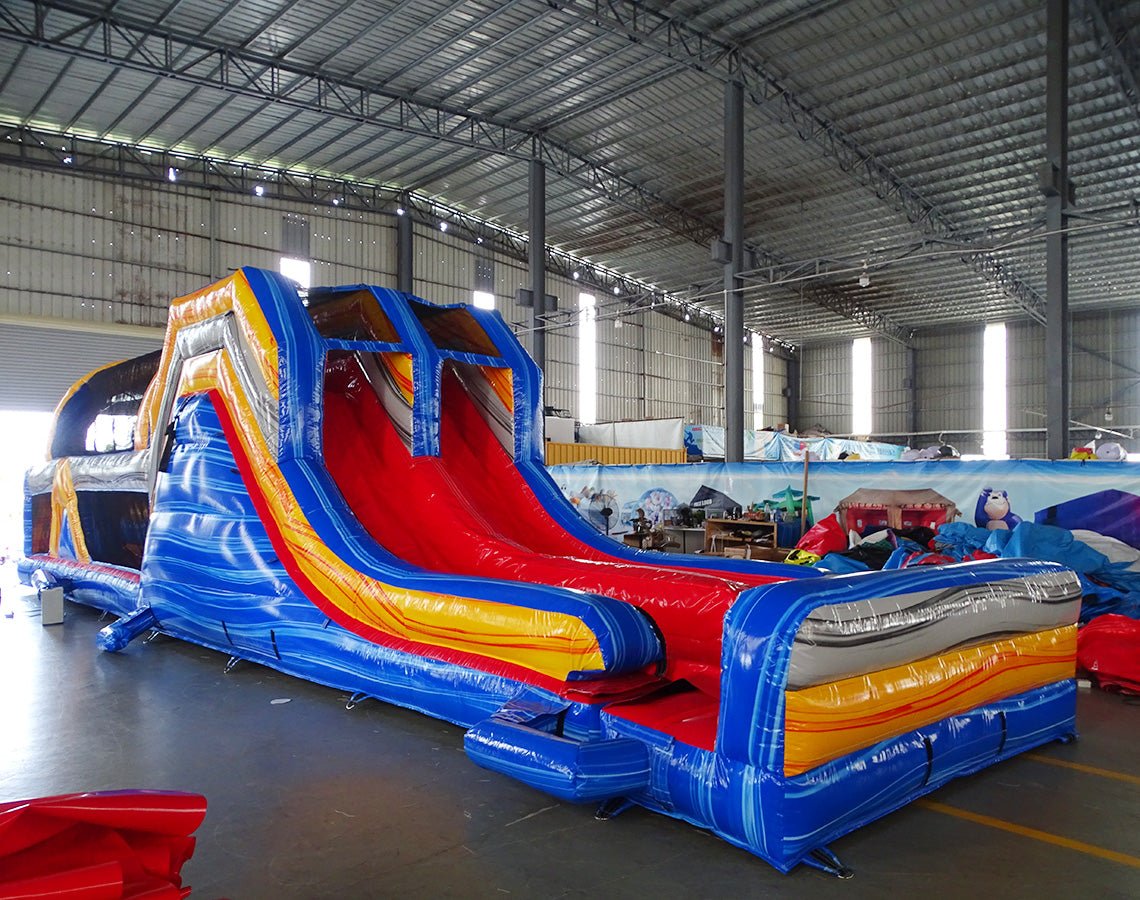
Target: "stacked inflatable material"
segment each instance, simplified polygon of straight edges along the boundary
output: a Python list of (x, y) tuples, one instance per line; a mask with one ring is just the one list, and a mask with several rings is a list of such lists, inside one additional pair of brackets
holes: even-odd
[[(840, 872), (827, 843), (958, 776), (1074, 731), (1074, 660), (1080, 588), (1072, 574), (1056, 564), (1012, 560), (836, 577), (795, 566), (662, 555), (620, 547), (592, 530), (565, 501), (542, 467), (541, 376), (498, 314), (462, 306), (436, 306), (390, 290), (361, 286), (312, 290), (304, 300), (276, 274), (249, 269), (172, 304), (163, 353), (92, 374), (60, 403), (49, 463), (27, 474), (27, 579), (40, 569), (63, 584), (72, 598), (121, 615), (102, 638), (108, 650), (151, 628), (342, 689), (403, 705), (461, 724), (470, 758), (565, 799), (595, 803), (611, 815), (631, 802), (693, 822), (787, 870), (802, 861)], [(109, 454), (86, 453), (86, 432), (98, 416), (137, 409), (135, 450)]]
[(192, 835), (204, 819), (207, 801), (200, 795), (177, 792), (137, 791), (76, 793), (0, 804), (0, 898), (105, 898), (111, 900), (181, 900), (190, 894), (190, 887), (182, 885), (181, 868), (194, 852), (195, 840)]

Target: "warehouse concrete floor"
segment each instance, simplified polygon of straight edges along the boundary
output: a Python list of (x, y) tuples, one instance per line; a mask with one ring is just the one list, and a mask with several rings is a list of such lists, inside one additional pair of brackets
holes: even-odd
[(9, 800), (74, 791), (142, 787), (197, 791), (207, 796), (209, 807), (194, 857), (183, 870), (196, 898), (534, 897), (1052, 897), (1140, 897), (1140, 706), (1094, 691), (1080, 692), (1079, 743), (1050, 746), (964, 780), (839, 841), (832, 847), (857, 875), (844, 882), (803, 867), (788, 876), (694, 827), (637, 808), (610, 822), (595, 821), (591, 809), (561, 803), (519, 783), (473, 766), (462, 752), (462, 729), (371, 700), (347, 712), (344, 694), (246, 663), (223, 675), (225, 656), (164, 637), (113, 656), (95, 650), (99, 613), (70, 603), (62, 626), (41, 627), (35, 594), (5, 584), (0, 616), (0, 799)]

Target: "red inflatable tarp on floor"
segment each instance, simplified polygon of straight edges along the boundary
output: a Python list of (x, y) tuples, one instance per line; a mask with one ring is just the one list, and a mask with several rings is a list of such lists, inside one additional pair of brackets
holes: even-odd
[(119, 900), (180, 900), (191, 892), (181, 884), (180, 868), (192, 856), (196, 840), (190, 835), (201, 824), (206, 812), (206, 799), (198, 794), (157, 791), (115, 791), (70, 794), (0, 804), (0, 900), (49, 896), (79, 900)]
[(1093, 675), (1102, 689), (1114, 689), (1140, 694), (1140, 620), (1117, 614), (1106, 614), (1095, 619), (1080, 629), (1078, 637), (1078, 664)]

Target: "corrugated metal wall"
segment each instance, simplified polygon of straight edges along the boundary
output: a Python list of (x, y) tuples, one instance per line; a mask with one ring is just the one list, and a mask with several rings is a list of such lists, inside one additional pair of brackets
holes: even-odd
[[(1110, 429), (1127, 433), (1140, 424), (1140, 329), (1140, 313), (1134, 309), (1094, 315), (1074, 316), (1071, 329), (1073, 347), (1071, 393), (1071, 418), (1085, 427), (1071, 425), (1074, 446), (1093, 437), (1098, 429)], [(1105, 413), (1110, 411), (1113, 419), (1108, 421)], [(1129, 444), (1125, 449), (1134, 450), (1139, 449)], [(1112, 435), (1105, 435), (1105, 439), (1113, 439)]]
[(872, 419), (875, 436), (893, 442), (908, 443), (906, 434), (911, 430), (913, 395), (908, 367), (909, 351), (903, 346), (890, 340), (876, 339), (872, 341), (872, 362), (873, 368)]
[[(309, 218), (310, 246), (314, 285), (327, 286), (363, 283), (394, 287), (396, 282), (395, 227), (391, 216), (336, 208), (313, 206), (304, 214)], [(279, 222), (282, 211), (278, 208), (275, 219)], [(275, 250), (273, 256), (275, 268), (277, 255)]]
[(66, 392), (79, 378), (106, 364), (146, 354), (161, 347), (163, 331), (139, 328), (117, 334), (109, 331), (88, 332), (0, 323), (0, 410), (53, 411)]
[(429, 229), (419, 223), (413, 223), (413, 293), (438, 304), (471, 303), (475, 282), (474, 259), (473, 251), (476, 246), (471, 240)]
[[(983, 326), (918, 333), (914, 340), (915, 372), (908, 371), (908, 351), (900, 345), (880, 339), (873, 341), (873, 424), (876, 438), (920, 446), (934, 444), (941, 433), (963, 453), (981, 453), (983, 378)], [(1098, 430), (1109, 440), (1108, 428), (1127, 434), (1140, 426), (1140, 310), (1074, 316), (1071, 328), (1072, 360), (1072, 442), (1074, 446), (1093, 438)], [(1046, 358), (1043, 326), (1024, 322), (1007, 324), (1007, 369), (1009, 453), (1016, 458), (1044, 456)], [(801, 429), (817, 423), (838, 434), (850, 428), (851, 343), (806, 346), (802, 352), (800, 423), (792, 423)], [(915, 409), (912, 421), (912, 377)], [(918, 435), (910, 435), (913, 420)], [(1109, 409), (1113, 420), (1104, 419)]]
[(175, 186), (164, 192), (106, 181), (4, 166), (0, 194), (0, 264), (6, 290), (0, 296), (0, 313), (81, 321), (158, 325), (165, 323), (164, 299), (201, 284), (206, 277), (206, 204)]
[(788, 387), (788, 361), (766, 352), (764, 366), (764, 404), (763, 427), (774, 427), (788, 422), (788, 399), (784, 392)]
[[(390, 215), (163, 185), (117, 182), (71, 174), (0, 165), (0, 317), (162, 327), (170, 298), (187, 293), (243, 264), (277, 268), (284, 215), (300, 216), (307, 224), (315, 285), (359, 283), (395, 285), (395, 221)], [(693, 422), (723, 425), (724, 371), (720, 339), (699, 328), (647, 310), (624, 316), (620, 328), (614, 326), (619, 307), (600, 290), (598, 300), (599, 419), (680, 418)], [(982, 328), (975, 327), (917, 335), (915, 386), (910, 388), (906, 349), (883, 339), (873, 341), (873, 424), (875, 435), (904, 440), (912, 422), (911, 401), (916, 402), (917, 445), (924, 445), (943, 433), (964, 452), (980, 451), (982, 379)], [(1140, 425), (1140, 312), (1127, 311), (1073, 317), (1072, 417), (1091, 426), (1126, 431)], [(1041, 326), (1021, 323), (1008, 326), (1010, 455), (1044, 456), (1045, 359)], [(839, 435), (851, 429), (851, 343), (843, 342), (803, 348), (798, 429), (818, 424)], [(416, 225), (414, 290), (435, 303), (469, 302), (475, 286), (476, 245), (466, 238)], [(551, 317), (547, 334), (546, 403), (577, 416), (577, 295), (589, 286), (551, 274), (547, 290), (559, 297), (559, 312)], [(530, 284), (523, 262), (496, 255), (493, 262), (497, 307), (529, 348), (531, 330), (530, 311), (516, 303), (517, 290)], [(764, 423), (771, 426), (787, 421), (787, 362), (766, 353)], [(752, 424), (751, 364), (745, 367), (746, 423)], [(1074, 427), (1074, 445), (1096, 432)]]
[[(368, 283), (395, 287), (395, 219), (392, 215), (242, 195), (189, 189), (181, 186), (118, 182), (75, 174), (0, 165), (0, 267), (6, 290), (0, 294), (0, 316), (163, 327), (169, 300), (194, 290), (244, 264), (276, 269), (281, 252), (284, 216), (300, 217), (308, 228), (313, 285)], [(599, 417), (603, 420), (681, 417), (693, 422), (723, 424), (723, 367), (709, 332), (647, 310), (623, 317), (623, 327), (615, 328), (616, 300), (593, 290), (602, 309), (598, 323)], [(415, 224), (414, 291), (436, 303), (470, 302), (476, 283), (476, 245), (467, 238)], [(592, 289), (569, 278), (549, 274), (547, 291), (559, 297), (559, 312), (551, 318), (547, 334), (546, 404), (577, 415), (577, 309), (579, 292)], [(496, 254), (493, 261), (496, 307), (530, 348), (530, 311), (516, 303), (517, 289), (530, 286), (525, 263)], [(772, 422), (786, 417), (785, 366), (773, 357), (766, 387)], [(751, 409), (750, 371), (746, 371), (746, 409)]]
[[(570, 412), (576, 418), (578, 411), (578, 345), (577, 310), (582, 287), (575, 281), (547, 272), (547, 292), (558, 298), (558, 312), (551, 317), (546, 333), (545, 401), (547, 405)], [(518, 306), (516, 299), (518, 287), (529, 287), (529, 274), (525, 264), (511, 259), (509, 269), (514, 280), (510, 301), (513, 317), (507, 320), (519, 322), (528, 334), (531, 327), (531, 309)], [(604, 363), (600, 346), (598, 382), (600, 396), (605, 390), (606, 376), (600, 367)], [(597, 329), (599, 343), (603, 340), (610, 323), (598, 322)], [(600, 415), (604, 404), (599, 396), (598, 408)], [(604, 297), (598, 296), (598, 303), (604, 302)], [(496, 264), (505, 267), (508, 263), (500, 262)]]
[(917, 419), (918, 432), (930, 432), (918, 437), (915, 446), (926, 446), (935, 442), (941, 434), (962, 453), (981, 453), (983, 358), (983, 329), (980, 325), (961, 329), (940, 330), (936, 333), (921, 333), (912, 341), (917, 354), (916, 377)]
[[(942, 431), (964, 452), (980, 452), (980, 435), (964, 436), (957, 433), (981, 429), (981, 329), (977, 327), (914, 337), (915, 372), (912, 376), (908, 350), (900, 344), (883, 339), (872, 340), (872, 370), (871, 387), (873, 435), (878, 439), (924, 446), (934, 442)], [(834, 434), (846, 434), (851, 430), (852, 406), (852, 347), (850, 341), (806, 346), (801, 351), (800, 420), (792, 425), (802, 430), (818, 424)], [(919, 432), (932, 431), (933, 435), (909, 435), (916, 425)]]
[(791, 424), (800, 431), (818, 425), (835, 434), (846, 434), (850, 432), (852, 421), (852, 351), (850, 341), (809, 346), (802, 348), (801, 359), (799, 421)]
[[(680, 418), (692, 423), (723, 425), (724, 372), (722, 362), (723, 352), (713, 334), (661, 315), (646, 313), (645, 317), (652, 316), (652, 326), (645, 329), (644, 375), (647, 418)], [(750, 401), (749, 394), (745, 400), (748, 409)]]
[(371, 283), (394, 284), (394, 230), (389, 216), (230, 194), (214, 194), (180, 187), (110, 181), (64, 173), (0, 165), (0, 266), (6, 290), (0, 296), (0, 315), (153, 326), (164, 326), (169, 299), (192, 291), (244, 264), (276, 269), (280, 253), (283, 215), (292, 214), (308, 219), (314, 284)]
[(1007, 425), (1010, 430), (1007, 439), (1008, 452), (1013, 458), (1044, 457), (1046, 453), (1044, 429), (1045, 425), (1045, 385), (1046, 381), (1045, 328), (1035, 322), (1009, 323), (1006, 329), (1007, 351), (1007, 394), (1008, 412)]
[[(1130, 434), (1140, 422), (1140, 311), (1124, 310), (1074, 316), (1070, 328), (1072, 355), (1070, 403), (1071, 408), (1070, 443), (1074, 447), (1093, 439), (1099, 430), (1105, 440), (1117, 439), (1109, 430)], [(1023, 323), (1006, 327), (1009, 364), (1009, 452), (1014, 457), (1044, 457), (1047, 451), (1044, 433), (1045, 426), (1047, 363), (1044, 347), (1044, 329), (1041, 325)], [(1104, 417), (1109, 410), (1113, 416), (1110, 422)], [(1137, 449), (1125, 441), (1127, 450)]]

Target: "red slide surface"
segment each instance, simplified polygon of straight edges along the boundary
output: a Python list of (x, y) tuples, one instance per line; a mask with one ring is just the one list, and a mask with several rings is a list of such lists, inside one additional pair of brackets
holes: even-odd
[[(382, 547), (404, 561), (431, 571), (574, 588), (623, 600), (646, 610), (664, 635), (670, 678), (684, 678), (714, 697), (719, 692), (720, 646), (725, 610), (748, 584), (730, 577), (614, 561), (564, 533), (547, 517), (453, 375), (445, 376), (440, 457), (412, 457), (354, 359), (341, 359), (326, 371), (323, 427), (325, 464), (356, 517)], [(747, 578), (748, 583), (775, 580)]]
[[(519, 543), (536, 552), (630, 566), (629, 561), (598, 549), (582, 541), (558, 525), (539, 501), (453, 374), (445, 371), (442, 394), (441, 429), (442, 464), (461, 488), (470, 505), (479, 510), (500, 536)], [(785, 579), (779, 576), (736, 572), (712, 573), (706, 570), (703, 574), (740, 586), (751, 587)], [(657, 570), (668, 568), (679, 574), (692, 574), (694, 570), (671, 567), (669, 555), (661, 554), (652, 565), (635, 563)]]

